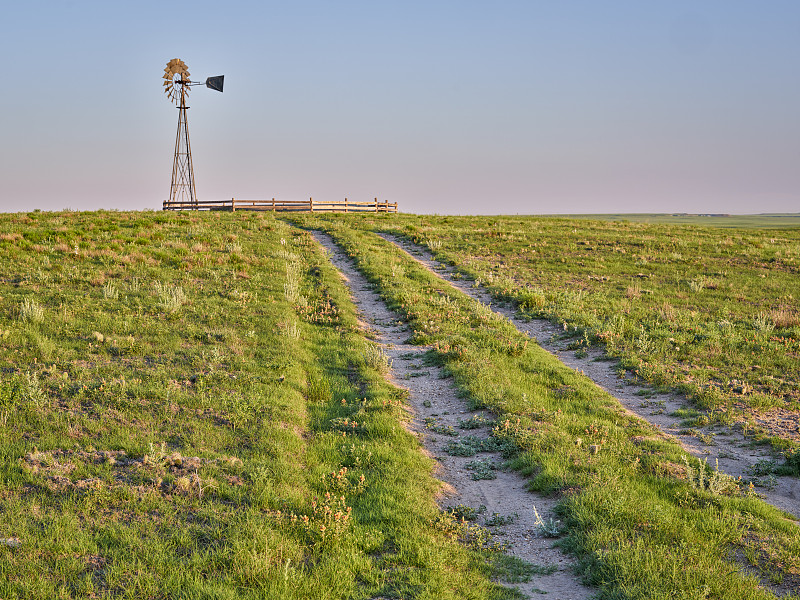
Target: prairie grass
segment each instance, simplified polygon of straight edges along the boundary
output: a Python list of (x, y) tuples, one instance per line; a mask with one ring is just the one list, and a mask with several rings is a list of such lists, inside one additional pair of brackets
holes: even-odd
[[(389, 219), (350, 218), (352, 222), (371, 229), (393, 233), (432, 250), (439, 261), (456, 266), (460, 277), (480, 282), (500, 302), (512, 302), (525, 316), (548, 319), (564, 328), (565, 336), (584, 337), (618, 361), (631, 377), (686, 394), (702, 408), (725, 412), (728, 419), (744, 419), (751, 413), (774, 407), (797, 415), (800, 409), (800, 228), (768, 229), (745, 229), (746, 220), (676, 217), (671, 220), (685, 225), (641, 222), (534, 217), (449, 217), (404, 215)], [(791, 431), (763, 430), (778, 450), (786, 451), (798, 445)], [(742, 228), (698, 227), (703, 222), (742, 224)], [(753, 223), (781, 222), (780, 217), (753, 218)], [(441, 240), (441, 247), (431, 248), (428, 240)]]
[[(475, 456), (488, 449), (501, 451), (511, 466), (529, 478), (530, 489), (560, 497), (559, 518), (543, 524), (543, 530), (560, 537), (560, 545), (578, 556), (585, 579), (598, 587), (601, 598), (713, 597), (735, 599), (776, 597), (748, 571), (769, 572), (772, 578), (789, 577), (800, 567), (800, 530), (784, 515), (755, 497), (748, 489), (703, 465), (683, 466), (684, 453), (678, 445), (662, 437), (658, 431), (625, 414), (610, 396), (536, 346), (523, 344), (527, 339), (504, 319), (486, 319), (485, 308), (435, 277), (405, 254), (368, 230), (418, 228), (428, 217), (406, 217), (398, 223), (393, 217), (293, 216), (294, 222), (327, 230), (346, 251), (392, 308), (404, 315), (413, 330), (412, 341), (433, 346), (432, 357), (441, 363), (472, 407), (493, 411), (495, 424), (489, 440), (463, 436), (447, 444), (446, 452), (462, 456)], [(587, 319), (578, 320), (593, 295), (583, 289), (553, 294), (553, 301), (572, 315), (566, 328), (591, 332)], [(649, 352), (660, 343), (654, 331), (625, 313), (610, 321), (618, 330), (633, 322), (633, 340)], [(532, 240), (524, 230), (500, 234), (493, 228), (486, 236)], [(392, 273), (392, 264), (402, 261), (404, 277)], [(459, 246), (453, 236), (446, 236), (443, 247)], [(459, 219), (440, 218), (450, 226)], [(464, 258), (448, 254), (454, 262)]]
[(505, 593), (491, 578), (482, 555), (468, 550), (433, 522), (439, 517), (430, 461), (420, 454), (415, 439), (403, 429), (402, 391), (385, 382), (381, 370), (363, 360), (374, 344), (359, 333), (354, 307), (327, 259), (307, 233), (265, 214), (65, 212), (0, 215), (0, 366), (0, 539), (15, 542), (0, 545), (0, 598), (288, 598), (418, 597), (490, 599)]
[(44, 310), (40, 304), (31, 298), (24, 298), (20, 306), (19, 313), (20, 319), (22, 322), (33, 323), (41, 323), (44, 319)]

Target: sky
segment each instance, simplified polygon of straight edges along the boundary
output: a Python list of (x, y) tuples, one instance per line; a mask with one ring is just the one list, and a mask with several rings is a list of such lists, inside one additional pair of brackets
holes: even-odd
[(649, 212), (732, 213), (800, 212), (800, 3), (796, 0), (612, 0), (242, 1), (139, 1), (30, 0), (4, 4), (0, 28), (0, 212), (33, 210), (160, 209), (169, 192), (178, 112), (162, 91), (163, 70), (170, 58), (184, 59), (194, 80), (225, 74), (223, 94), (199, 86), (191, 90), (188, 118), (198, 199), (379, 200), (397, 201), (402, 212), (449, 214), (529, 214)]

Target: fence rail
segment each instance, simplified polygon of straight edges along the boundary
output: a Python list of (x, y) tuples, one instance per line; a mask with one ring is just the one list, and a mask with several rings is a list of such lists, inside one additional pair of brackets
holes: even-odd
[(343, 201), (319, 201), (309, 197), (309, 201), (281, 200), (245, 200), (232, 198), (231, 200), (218, 200), (189, 202), (163, 201), (163, 210), (212, 210), (235, 211), (239, 210), (260, 211), (327, 212), (375, 212), (398, 213), (397, 202), (380, 201), (376, 198), (371, 202), (354, 202), (347, 199)]

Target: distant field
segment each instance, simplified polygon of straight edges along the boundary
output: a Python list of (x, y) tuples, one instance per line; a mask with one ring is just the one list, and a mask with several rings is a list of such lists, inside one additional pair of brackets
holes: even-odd
[(640, 213), (638, 214), (576, 214), (554, 215), (568, 218), (611, 221), (621, 221), (640, 222), (658, 224), (678, 224), (708, 227), (735, 228), (791, 228), (800, 227), (800, 213), (786, 213), (722, 216), (716, 215)]

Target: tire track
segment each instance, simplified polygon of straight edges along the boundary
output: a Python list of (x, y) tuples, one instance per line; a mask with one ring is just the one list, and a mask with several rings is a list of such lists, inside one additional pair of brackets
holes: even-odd
[[(723, 426), (695, 427), (690, 430), (682, 426), (679, 418), (671, 415), (678, 409), (693, 408), (687, 398), (672, 394), (656, 394), (644, 387), (636, 385), (629, 379), (617, 375), (615, 363), (601, 360), (602, 352), (594, 348), (582, 359), (566, 348), (570, 341), (564, 341), (562, 329), (543, 319), (527, 321), (517, 318), (514, 308), (493, 306), (495, 312), (509, 319), (520, 331), (528, 334), (544, 349), (551, 353), (569, 367), (582, 373), (617, 400), (626, 410), (651, 424), (664, 434), (676, 440), (689, 453), (732, 476), (758, 480), (762, 484), (756, 487), (758, 494), (775, 507), (800, 519), (800, 479), (792, 476), (755, 478), (760, 466), (774, 459), (769, 448), (754, 445), (740, 433)], [(493, 300), (485, 289), (472, 287), (471, 283), (453, 277), (456, 270), (435, 260), (427, 249), (394, 235), (378, 233), (380, 237), (392, 243), (441, 279), (472, 298), (489, 305)]]
[[(412, 418), (408, 428), (418, 437), (426, 453), (436, 459), (435, 475), (444, 482), (440, 503), (442, 507), (463, 505), (474, 508), (485, 507), (476, 517), (476, 522), (490, 530), (496, 541), (507, 544), (507, 554), (524, 560), (551, 574), (533, 575), (531, 581), (515, 584), (524, 594), (547, 593), (560, 600), (581, 600), (590, 598), (596, 591), (582, 585), (574, 570), (575, 560), (553, 547), (553, 540), (544, 536), (537, 517), (547, 523), (555, 521), (554, 509), (557, 501), (526, 491), (526, 480), (517, 474), (499, 469), (502, 459), (497, 452), (481, 452), (473, 456), (454, 456), (447, 452), (448, 444), (472, 436), (476, 439), (487, 439), (492, 428), (485, 424), (478, 426), (481, 418), (488, 420), (489, 416), (479, 411), (471, 412), (464, 400), (458, 397), (451, 380), (444, 378), (439, 367), (424, 364), (423, 356), (429, 348), (405, 343), (411, 333), (406, 323), (388, 308), (350, 259), (325, 233), (311, 231), (315, 238), (328, 252), (329, 258), (343, 278), (364, 321), (364, 327), (371, 330), (392, 362), (391, 376), (393, 383), (408, 390)], [(475, 474), (494, 475), (494, 479), (475, 479)], [(477, 415), (468, 425), (476, 427), (465, 430), (458, 428)]]

